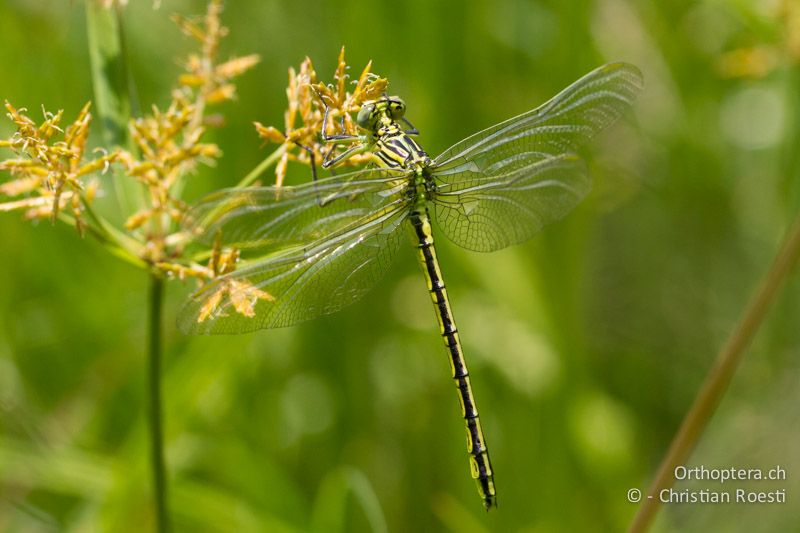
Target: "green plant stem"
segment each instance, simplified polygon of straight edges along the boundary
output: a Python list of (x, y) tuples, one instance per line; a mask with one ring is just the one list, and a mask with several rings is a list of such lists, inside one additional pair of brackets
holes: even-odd
[(677, 432), (652, 484), (629, 529), (629, 533), (641, 533), (648, 530), (659, 508), (659, 494), (661, 490), (672, 487), (674, 480), (674, 471), (677, 466), (685, 464), (728, 387), (746, 349), (754, 337), (776, 297), (779, 289), (800, 257), (800, 216), (795, 221), (772, 264), (745, 309), (739, 322), (721, 349), (696, 398)]
[(286, 145), (282, 145), (267, 157), (255, 168), (242, 179), (236, 186), (236, 188), (241, 188), (250, 186), (266, 169), (275, 164), (286, 151)]
[(161, 377), (162, 357), (162, 313), (164, 288), (163, 279), (155, 273), (151, 273), (149, 298), (150, 310), (148, 326), (149, 342), (149, 354), (148, 360), (149, 370), (148, 389), (149, 395), (148, 416), (150, 429), (151, 449), (151, 463), (153, 482), (156, 524), (156, 531), (163, 533), (168, 531), (168, 524), (166, 503), (167, 499), (167, 484), (165, 474), (162, 417)]
[(81, 203), (86, 213), (93, 224), (86, 224), (96, 238), (105, 245), (116, 255), (140, 268), (146, 269), (148, 265), (140, 258), (142, 250), (142, 244), (123, 232), (117, 229), (102, 217), (96, 214), (90, 202), (81, 197)]
[[(100, 227), (87, 223), (84, 227), (84, 231), (93, 237), (100, 243), (113, 255), (140, 269), (147, 269), (149, 265), (123, 246)], [(58, 215), (59, 220), (73, 227), (77, 225), (75, 218), (62, 210)]]

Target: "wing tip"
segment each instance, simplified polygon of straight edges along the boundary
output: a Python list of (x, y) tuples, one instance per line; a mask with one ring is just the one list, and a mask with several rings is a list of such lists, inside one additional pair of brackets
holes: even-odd
[(644, 76), (641, 70), (634, 64), (622, 61), (614, 61), (598, 67), (597, 71), (604, 74), (624, 74), (628, 81), (636, 88), (637, 92), (642, 90), (644, 86)]

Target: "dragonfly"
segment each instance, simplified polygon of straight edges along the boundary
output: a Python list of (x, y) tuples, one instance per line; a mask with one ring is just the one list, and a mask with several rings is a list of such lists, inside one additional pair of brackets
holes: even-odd
[[(539, 107), (495, 125), (459, 142), (432, 159), (413, 138), (418, 132), (405, 117), (405, 104), (400, 98), (386, 95), (362, 104), (356, 119), (360, 135), (327, 135), (323, 126), (322, 140), (332, 145), (321, 166), (333, 167), (355, 153), (369, 153), (373, 163), (360, 169), (291, 187), (263, 187), (221, 190), (205, 198), (191, 211), (192, 222), (208, 239), (220, 234), (225, 244), (253, 258), (241, 261), (236, 269), (213, 279), (190, 296), (179, 313), (179, 329), (191, 334), (228, 334), (288, 326), (338, 311), (360, 299), (384, 276), (401, 244), (402, 227), (411, 234), (445, 345), (466, 428), (470, 470), (486, 510), (497, 505), (494, 475), (462, 346), (435, 247), (432, 224), (454, 243), (471, 251), (488, 252), (526, 241), (547, 225), (562, 218), (589, 193), (591, 183), (585, 162), (575, 151), (631, 107), (644, 82), (639, 69), (627, 63), (610, 63), (591, 71)], [(350, 143), (345, 152), (333, 157), (333, 146)]]

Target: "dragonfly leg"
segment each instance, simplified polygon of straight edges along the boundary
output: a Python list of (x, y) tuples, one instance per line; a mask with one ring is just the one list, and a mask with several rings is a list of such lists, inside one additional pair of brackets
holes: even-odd
[[(316, 189), (318, 179), (316, 162), (316, 158), (313, 149), (307, 146), (298, 143), (294, 143), (309, 154), (310, 164), (311, 169), (312, 173), (312, 181)], [(320, 207), (324, 206), (327, 202), (317, 194), (317, 203)]]
[[(352, 147), (332, 159), (325, 158), (327, 159), (322, 163), (323, 168), (328, 168), (334, 166), (347, 159), (353, 156), (369, 151), (371, 147), (368, 143), (363, 143)], [(332, 150), (328, 152), (328, 157), (332, 152)]]
[(410, 135), (419, 135), (419, 131), (407, 118), (403, 117), (399, 120), (402, 120), (409, 128), (410, 129), (404, 131), (405, 134)]
[(304, 150), (309, 154), (310, 164), (311, 169), (312, 173), (312, 180), (315, 184), (317, 181), (317, 174), (316, 159), (313, 148), (298, 143), (294, 143), (299, 147)]
[[(330, 107), (322, 101), (325, 107), (321, 132), (321, 138), (324, 143), (332, 145), (323, 158), (322, 167), (327, 169), (334, 166), (352, 156), (365, 151), (368, 146), (365, 146), (366, 136), (346, 134), (346, 133), (330, 135), (327, 132), (330, 119)], [(338, 156), (333, 156), (337, 145), (350, 142), (357, 142), (360, 141), (360, 145), (353, 146)], [(344, 132), (344, 117), (342, 117), (340, 124), (341, 130)]]
[[(327, 143), (331, 142), (333, 143), (359, 140), (360, 136), (358, 135), (353, 135), (344, 133), (340, 134), (330, 135), (327, 134), (330, 108), (326, 105), (325, 106), (321, 135), (322, 140)], [(344, 117), (342, 117), (342, 121), (340, 124), (342, 131), (344, 131)]]
[(334, 152), (337, 145), (334, 141), (328, 141), (330, 147), (327, 151), (323, 160), (322, 164), (323, 168), (328, 168), (336, 164), (342, 160), (342, 155), (348, 154), (349, 150), (338, 156), (334, 156)]

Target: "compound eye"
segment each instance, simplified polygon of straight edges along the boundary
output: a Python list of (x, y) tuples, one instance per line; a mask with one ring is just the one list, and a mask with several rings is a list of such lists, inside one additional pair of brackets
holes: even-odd
[(406, 109), (406, 106), (403, 100), (398, 97), (392, 97), (389, 101), (389, 111), (390, 115), (393, 120), (397, 120), (403, 117)]
[(365, 129), (369, 129), (370, 125), (372, 121), (372, 116), (376, 106), (372, 103), (367, 103), (362, 106), (357, 115), (356, 120), (357, 125)]

